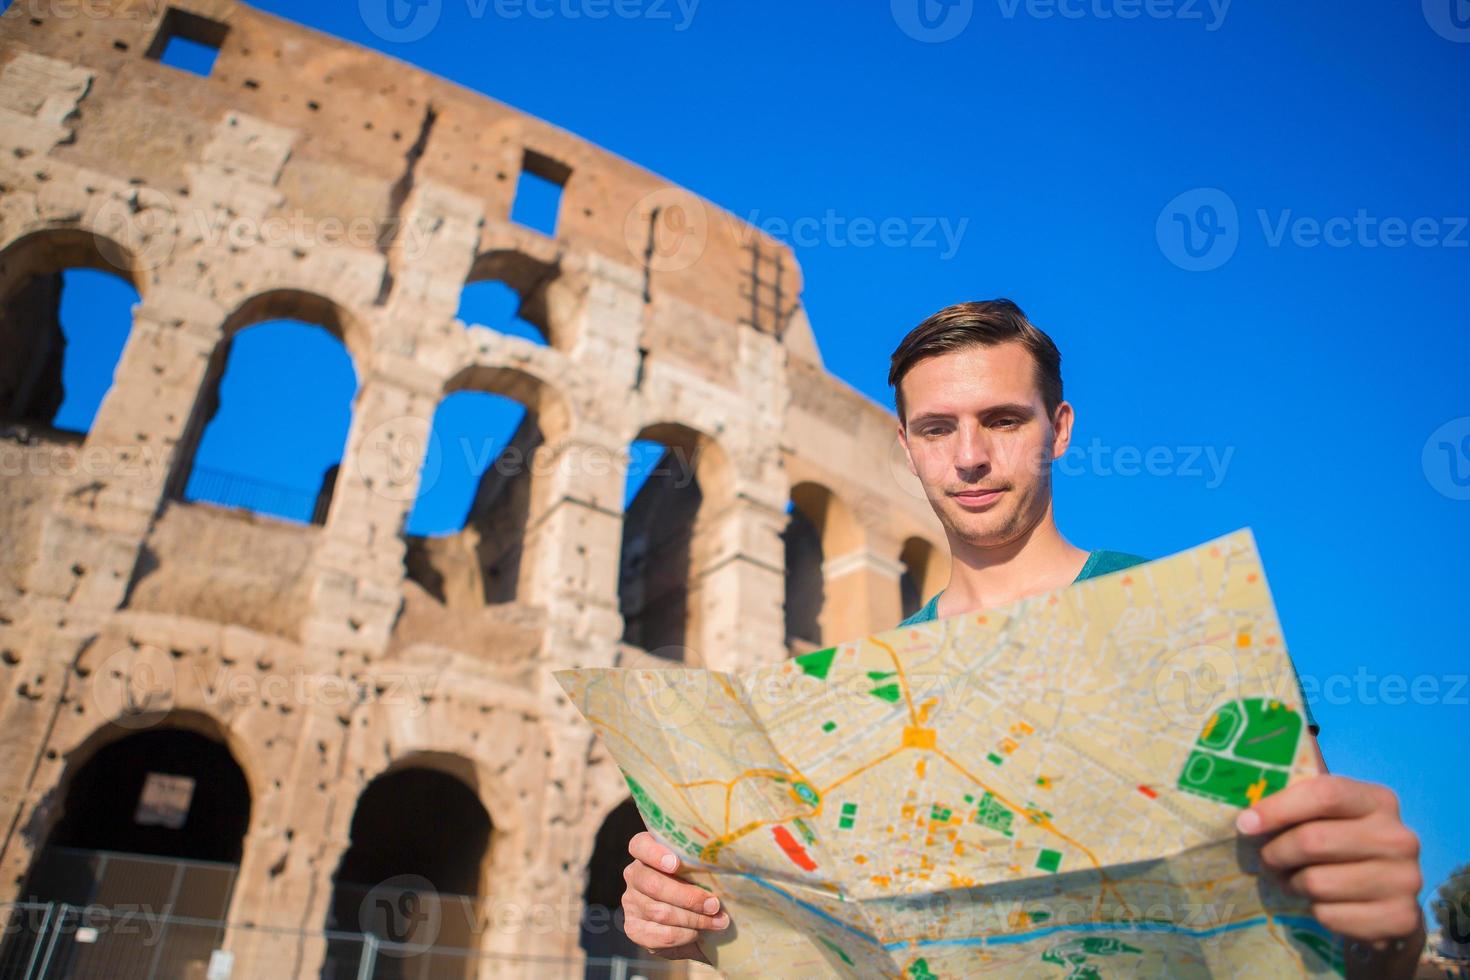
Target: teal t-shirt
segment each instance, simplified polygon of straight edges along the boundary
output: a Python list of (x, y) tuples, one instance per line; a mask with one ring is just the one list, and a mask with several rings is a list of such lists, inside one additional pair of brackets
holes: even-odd
[[(1091, 551), (1085, 564), (1072, 584), (1144, 563), (1149, 559), (1127, 553), (1104, 550)], [(937, 604), (943, 589), (928, 600), (921, 609), (897, 625), (903, 627), (932, 621), (937, 618)], [(1299, 675), (1295, 675), (1294, 663), (1293, 669), (1302, 698), (1302, 708), (1309, 731), (1315, 736), (1319, 733), (1320, 727), (1315, 721), (1304, 693), (1301, 688)]]

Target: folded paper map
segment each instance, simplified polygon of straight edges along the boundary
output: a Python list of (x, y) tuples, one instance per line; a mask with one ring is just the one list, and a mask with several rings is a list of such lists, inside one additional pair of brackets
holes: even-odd
[(1233, 828), (1239, 809), (1317, 771), (1301, 698), (1253, 537), (1245, 529), (1179, 554), (995, 608), (880, 633), (748, 672), (591, 669), (558, 671), (557, 678), (622, 768), (647, 827), (691, 866), (686, 877), (721, 896), (731, 928), (703, 934), (701, 949), (726, 977), (908, 977), (1303, 976), (1342, 973), (1339, 939), (1260, 872), (1256, 848)]

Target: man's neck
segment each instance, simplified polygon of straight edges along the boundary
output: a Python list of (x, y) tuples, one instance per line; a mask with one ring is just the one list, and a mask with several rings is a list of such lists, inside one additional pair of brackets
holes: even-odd
[(1060, 535), (1049, 510), (1025, 536), (998, 548), (981, 548), (950, 538), (952, 565), (949, 583), (941, 594), (936, 612), (941, 617), (976, 611), (1072, 584), (1085, 565), (1090, 553), (1072, 545)]

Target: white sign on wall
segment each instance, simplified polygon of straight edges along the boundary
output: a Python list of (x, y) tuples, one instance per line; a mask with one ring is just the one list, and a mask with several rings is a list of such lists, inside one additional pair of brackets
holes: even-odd
[(196, 781), (191, 777), (179, 775), (148, 772), (134, 815), (135, 823), (145, 826), (161, 826), (178, 830), (186, 822)]

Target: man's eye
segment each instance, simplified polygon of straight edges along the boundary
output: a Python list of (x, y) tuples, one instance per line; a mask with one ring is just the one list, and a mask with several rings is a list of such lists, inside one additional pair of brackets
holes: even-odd
[(1006, 427), (1004, 428), (1014, 427), (1019, 424), (1020, 420), (1012, 417), (1007, 417), (996, 421), (995, 424), (1000, 427)]

